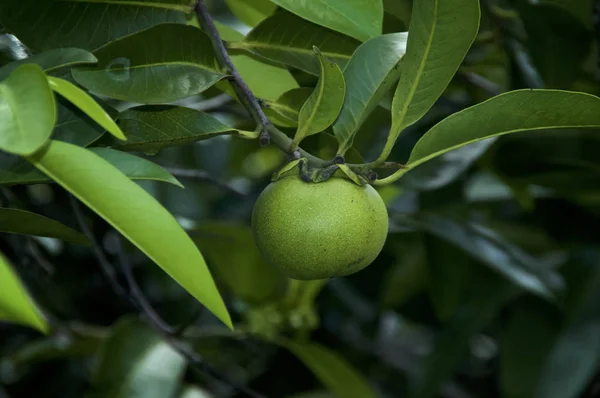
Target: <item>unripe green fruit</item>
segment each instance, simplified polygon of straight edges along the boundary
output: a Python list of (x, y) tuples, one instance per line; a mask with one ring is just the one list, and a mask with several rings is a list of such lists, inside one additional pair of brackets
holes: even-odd
[(290, 278), (304, 280), (319, 279), (352, 274), (371, 264), (381, 251), (386, 240), (388, 229), (388, 216), (386, 206), (377, 191), (370, 185), (360, 186), (344, 178), (333, 177), (323, 182), (316, 183), (303, 181), (297, 176), (287, 176), (269, 185), (262, 193), (255, 204), (252, 216), (252, 225), (257, 246), (267, 261)]

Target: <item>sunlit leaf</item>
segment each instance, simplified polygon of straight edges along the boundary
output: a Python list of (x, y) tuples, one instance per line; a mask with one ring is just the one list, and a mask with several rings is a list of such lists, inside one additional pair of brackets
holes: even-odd
[(338, 65), (325, 58), (315, 46), (320, 66), (320, 71), (318, 83), (313, 92), (303, 105), (300, 111), (298, 119), (298, 129), (294, 137), (294, 143), (298, 144), (307, 136), (321, 132), (330, 126), (336, 119), (342, 107), (344, 101), (345, 91), (345, 86), (344, 77)]
[(357, 370), (348, 363), (337, 353), (323, 346), (313, 342), (303, 342), (287, 340), (280, 340), (279, 343), (285, 347), (301, 360), (317, 377), (320, 381), (339, 397), (358, 398), (368, 398), (377, 396), (366, 381)]
[(12, 269), (5, 256), (0, 253), (0, 319), (2, 320), (30, 326), (44, 333), (48, 332), (49, 326), (21, 283), (19, 279)]
[(382, 31), (383, 17), (383, 5), (382, 0), (319, 0), (307, 1), (285, 0), (271, 0), (276, 4), (301, 17), (317, 24), (345, 34), (362, 41), (381, 35)]
[[(73, 76), (78, 83), (95, 93), (126, 101), (151, 104), (165, 103), (195, 95), (207, 89), (225, 76), (218, 67), (215, 60), (211, 42), (207, 35), (197, 27), (178, 24), (162, 24), (113, 41), (93, 52), (99, 61), (96, 66), (73, 69)], [(151, 47), (146, 44), (153, 43)]]
[(89, 239), (85, 235), (49, 218), (41, 215), (18, 209), (0, 208), (0, 232), (21, 234), (55, 238), (82, 245), (90, 245)]
[(68, 81), (56, 77), (48, 76), (48, 83), (53, 90), (68, 100), (74, 105), (111, 134), (119, 139), (125, 140), (126, 139), (123, 133), (107, 112), (84, 91)]
[(292, 66), (315, 75), (319, 74), (319, 62), (314, 58), (313, 46), (317, 46), (325, 57), (343, 67), (349, 60), (355, 49), (360, 45), (359, 41), (314, 24), (285, 11), (281, 11), (264, 20), (248, 34), (243, 42), (235, 42), (230, 44), (232, 48), (240, 48), (254, 51), (266, 58)]
[(184, 357), (170, 346), (158, 335), (139, 320), (124, 318), (113, 327), (112, 333), (100, 348), (91, 380), (92, 388), (89, 394), (90, 398), (102, 398), (106, 397), (123, 398), (158, 398), (173, 397), (185, 372), (186, 362)]
[(51, 141), (48, 147), (27, 159), (33, 164), (97, 213), (155, 262), (176, 281), (227, 325), (232, 328), (230, 317), (202, 256), (193, 242), (171, 214), (155, 199), (121, 172), (101, 157), (86, 149), (58, 141)]
[(32, 64), (27, 64), (19, 67), (12, 72), (9, 77), (0, 83), (0, 129), (0, 149), (7, 152), (20, 155), (29, 155), (43, 146), (49, 138), (56, 121), (56, 107), (54, 95), (49, 86), (45, 75), (39, 66)]
[[(346, 150), (352, 146), (354, 136), (368, 116), (397, 81), (400, 74), (400, 61), (405, 53), (407, 40), (407, 32), (383, 35), (370, 40), (359, 47), (353, 55), (350, 61), (345, 67), (343, 72), (347, 87), (347, 92), (342, 110), (338, 118), (333, 125), (333, 130), (340, 143), (339, 153), (344, 154)], [(377, 62), (372, 61), (377, 58)]]
[(392, 126), (386, 142), (385, 149), (378, 160), (385, 160), (391, 151), (393, 145), (404, 128), (416, 122), (430, 109), (444, 91), (458, 69), (477, 34), (479, 27), (480, 12), (478, 0), (460, 0), (452, 2), (433, 0), (415, 1), (412, 12), (407, 47), (402, 66), (402, 72), (392, 104)]
[(225, 2), (232, 13), (239, 19), (251, 27), (255, 26), (274, 12), (277, 6), (269, 0), (225, 0)]
[(22, 65), (31, 63), (39, 65), (45, 72), (48, 72), (62, 68), (77, 65), (94, 63), (98, 61), (93, 54), (85, 50), (76, 48), (62, 48), (51, 50), (36, 54), (22, 60), (13, 62), (0, 68), (0, 80), (5, 79), (13, 70)]

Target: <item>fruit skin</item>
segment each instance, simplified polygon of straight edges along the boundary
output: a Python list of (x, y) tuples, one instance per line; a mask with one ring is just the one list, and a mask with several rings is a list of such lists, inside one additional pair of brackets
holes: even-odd
[(388, 216), (385, 204), (375, 189), (371, 185), (360, 186), (345, 178), (333, 177), (323, 182), (306, 182), (292, 174), (268, 185), (258, 198), (254, 206), (252, 217), (252, 226), (257, 246), (267, 261), (290, 278), (304, 280), (321, 279), (352, 274), (371, 264), (383, 248), (388, 232)]

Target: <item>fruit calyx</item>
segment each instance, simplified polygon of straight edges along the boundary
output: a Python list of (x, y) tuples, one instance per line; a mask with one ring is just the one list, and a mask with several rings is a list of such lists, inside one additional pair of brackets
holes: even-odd
[(372, 183), (377, 178), (376, 174), (370, 171), (366, 174), (362, 173), (358, 173), (351, 169), (345, 162), (344, 157), (338, 156), (334, 159), (334, 164), (328, 166), (323, 168), (310, 167), (307, 158), (300, 158), (291, 160), (274, 173), (272, 177), (273, 182), (277, 181), (282, 178), (293, 175), (300, 176), (301, 179), (306, 182), (318, 183), (326, 181), (332, 177), (345, 178), (360, 186)]

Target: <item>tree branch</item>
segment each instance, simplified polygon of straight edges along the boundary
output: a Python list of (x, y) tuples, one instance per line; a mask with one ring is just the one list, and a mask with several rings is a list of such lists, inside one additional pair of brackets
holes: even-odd
[[(264, 146), (271, 142), (286, 153), (291, 154), (292, 139), (290, 138), (270, 122), (264, 113), (258, 100), (241, 77), (228, 54), (224, 44), (211, 17), (204, 0), (200, 0), (196, 2), (195, 10), (201, 27), (206, 34), (210, 37), (217, 61), (222, 68), (232, 77), (230, 81), (232, 87), (242, 104), (246, 109), (255, 123), (260, 130), (259, 142)], [(332, 162), (321, 159), (301, 149), (299, 149), (302, 156), (306, 158), (315, 166), (324, 167), (332, 164)]]

